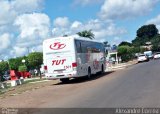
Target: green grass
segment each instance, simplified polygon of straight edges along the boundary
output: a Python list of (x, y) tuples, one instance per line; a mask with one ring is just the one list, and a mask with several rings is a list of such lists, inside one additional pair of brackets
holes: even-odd
[(31, 82), (42, 81), (47, 79), (32, 79), (34, 80), (30, 80), (24, 81), (24, 84), (26, 84)]
[(0, 95), (3, 94), (3, 93), (0, 89)]
[(6, 89), (0, 89), (0, 95), (5, 93), (6, 92), (8, 88), (4, 88)]

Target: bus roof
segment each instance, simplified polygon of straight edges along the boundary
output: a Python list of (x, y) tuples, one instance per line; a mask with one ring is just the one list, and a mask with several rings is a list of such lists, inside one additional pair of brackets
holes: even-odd
[(56, 39), (64, 38), (65, 39), (75, 39), (79, 40), (88, 41), (100, 43), (102, 43), (102, 42), (94, 40), (92, 40), (88, 38), (79, 36), (80, 35), (70, 35), (72, 36), (68, 36), (56, 37), (49, 38), (43, 41), (46, 41)]

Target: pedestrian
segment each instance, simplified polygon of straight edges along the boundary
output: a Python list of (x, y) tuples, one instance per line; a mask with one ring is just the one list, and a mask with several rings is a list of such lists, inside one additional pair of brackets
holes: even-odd
[(34, 72), (35, 72), (35, 76), (37, 76), (37, 72), (38, 74), (37, 69), (35, 69)]

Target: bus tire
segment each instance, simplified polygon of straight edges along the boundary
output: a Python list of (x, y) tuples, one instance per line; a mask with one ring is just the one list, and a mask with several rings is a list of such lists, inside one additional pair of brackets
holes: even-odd
[(102, 74), (105, 72), (104, 69), (103, 63), (101, 69), (101, 74)]
[(69, 78), (64, 78), (60, 79), (61, 82), (65, 83), (69, 82)]
[(88, 73), (87, 78), (90, 79), (91, 77), (91, 70), (89, 66), (88, 71)]

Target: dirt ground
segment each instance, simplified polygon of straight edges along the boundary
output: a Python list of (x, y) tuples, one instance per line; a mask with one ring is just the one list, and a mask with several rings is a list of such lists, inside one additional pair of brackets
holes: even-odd
[(20, 94), (24, 92), (30, 91), (34, 91), (34, 90), (48, 86), (55, 84), (59, 82), (59, 80), (48, 80), (50, 81), (45, 81), (34, 83), (25, 83), (25, 84), (14, 87), (13, 87), (6, 89), (2, 90), (5, 92), (1, 92), (0, 95), (0, 99), (6, 98), (6, 97), (10, 96), (14, 96)]

